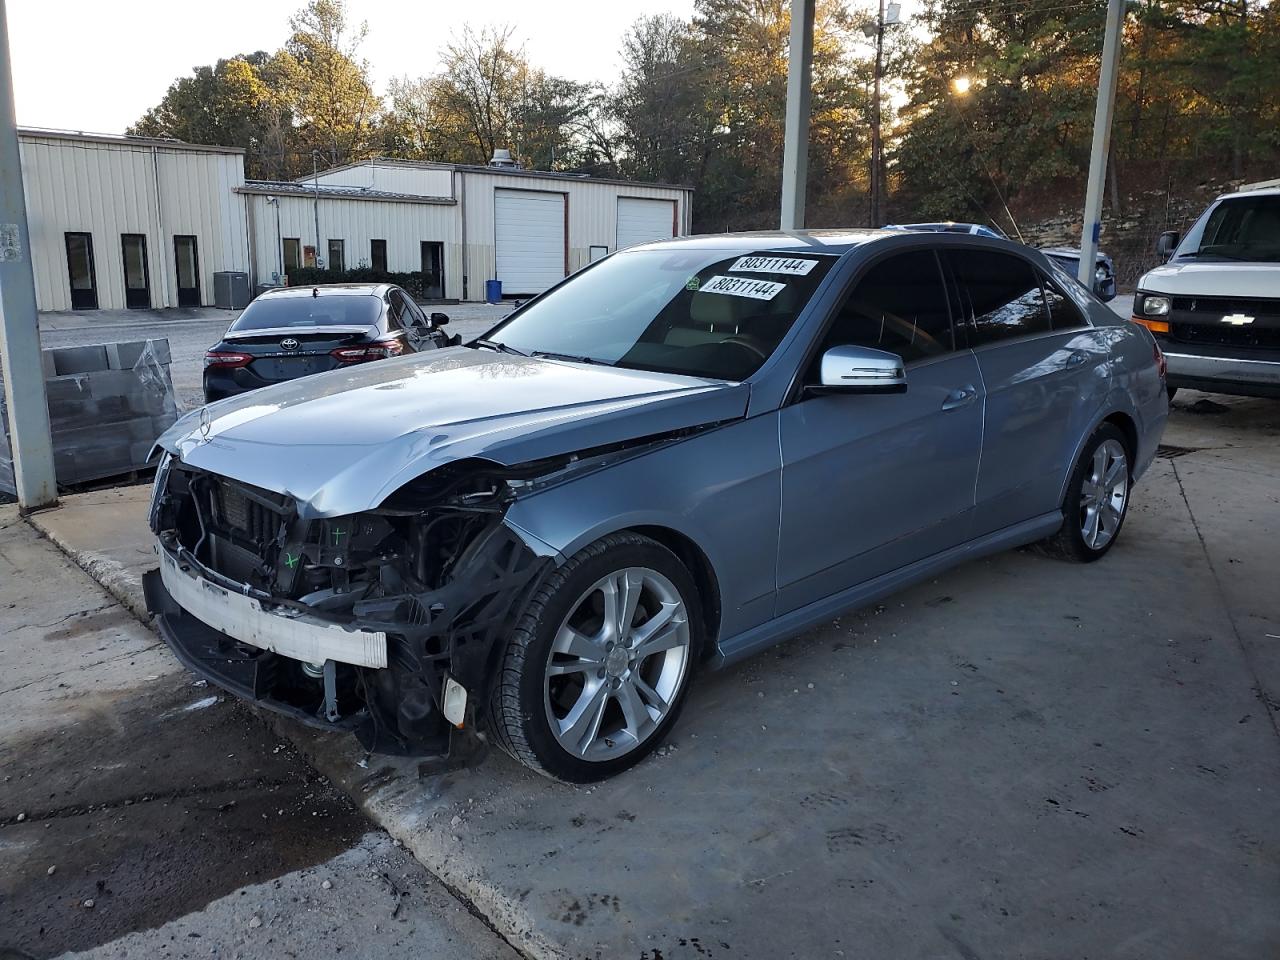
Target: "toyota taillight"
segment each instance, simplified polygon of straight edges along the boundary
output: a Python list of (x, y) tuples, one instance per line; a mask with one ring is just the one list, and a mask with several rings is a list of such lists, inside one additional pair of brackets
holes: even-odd
[(359, 346), (338, 348), (331, 351), (331, 356), (343, 363), (357, 363), (378, 360), (400, 355), (404, 352), (403, 342), (397, 339), (382, 341), (377, 341)]
[(238, 352), (220, 351), (207, 351), (204, 358), (205, 367), (228, 368), (238, 368), (246, 366), (254, 359), (253, 355)]

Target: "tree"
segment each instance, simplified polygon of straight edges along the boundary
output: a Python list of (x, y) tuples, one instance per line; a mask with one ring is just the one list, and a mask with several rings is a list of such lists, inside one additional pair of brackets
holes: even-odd
[(358, 58), (359, 47), (367, 34), (367, 24), (361, 23), (357, 28), (347, 21), (344, 0), (312, 0), (289, 21), (292, 33), (279, 60), (281, 94), (294, 120), (298, 148), (318, 152), (328, 166), (344, 164), (368, 156), (372, 134), (379, 120), (381, 102), (369, 84), (367, 63)]
[(281, 176), (279, 132), (288, 119), (283, 116), (283, 108), (271, 83), (271, 57), (262, 51), (220, 60), (215, 65), (196, 67), (190, 76), (174, 81), (159, 104), (146, 112), (142, 118), (126, 131), (131, 135), (177, 139), (192, 143), (243, 146), (246, 151), (246, 165), (251, 177)]

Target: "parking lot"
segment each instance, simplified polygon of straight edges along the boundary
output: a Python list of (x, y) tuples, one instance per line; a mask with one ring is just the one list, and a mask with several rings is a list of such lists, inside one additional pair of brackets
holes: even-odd
[[(121, 942), (137, 950), (204, 932), (199, 953), (240, 950), (268, 956), (302, 921), (261, 905), (263, 890), (301, 884), (307, 908), (332, 921), (327, 945), (351, 941), (314, 888), (322, 874), (352, 889), (352, 928), (376, 944), (393, 926), (376, 857), (410, 850), (428, 871), (413, 880), (455, 910), (414, 914), (423, 936), (471, 937), (462, 953), (515, 950), (532, 957), (1262, 957), (1280, 945), (1280, 829), (1273, 800), (1280, 785), (1280, 607), (1273, 570), (1280, 525), (1280, 409), (1274, 402), (1180, 393), (1159, 459), (1137, 487), (1123, 539), (1100, 564), (1070, 566), (1021, 550), (970, 564), (717, 674), (703, 675), (671, 744), (631, 773), (588, 789), (544, 781), (493, 750), (473, 769), (422, 777), (416, 763), (363, 756), (348, 739), (313, 735), (282, 721), (265, 723), (220, 698), (207, 708), (225, 741), (184, 719), (157, 755), (128, 745), (155, 735), (156, 717), (209, 699), (115, 602), (140, 610), (139, 574), (155, 562), (145, 535), (143, 487), (84, 494), (31, 521), (77, 563), (42, 567), (43, 592), (64, 602), (55, 615), (35, 615), (25, 594), (9, 598), (6, 620), (5, 672), (21, 674), (0, 698), (6, 728), (0, 847), (7, 862), (1, 895), (25, 919), (12, 946), (46, 956), (55, 944), (87, 947), (164, 920), (160, 930)], [(311, 841), (192, 890), (142, 921), (134, 891), (161, 884), (174, 858), (130, 859), (122, 849), (68, 842), (63, 827), (95, 837), (108, 827), (93, 808), (125, 813), (105, 771), (144, 781), (177, 770), (202, 783), (238, 783), (233, 805), (192, 836), (190, 804), (174, 803), (150, 821), (169, 849), (188, 850), (196, 868), (212, 856), (195, 838), (220, 828), (220, 843), (261, 836), (246, 822), (286, 809), (277, 837)], [(82, 747), (74, 804), (44, 787), (63, 774), (55, 753), (20, 748), (32, 734), (26, 699), (38, 688), (59, 718), (36, 717)], [(88, 927), (82, 901), (109, 871), (135, 878), (98, 899)], [(63, 666), (26, 667), (32, 650), (79, 665), (73, 690), (60, 690)], [(254, 775), (295, 796), (263, 805)], [(79, 925), (79, 939), (47, 940), (50, 924)], [(328, 819), (297, 823), (322, 801)], [(243, 773), (246, 755), (268, 772)], [(372, 824), (342, 806), (349, 796)], [(25, 563), (10, 543), (8, 562)]]

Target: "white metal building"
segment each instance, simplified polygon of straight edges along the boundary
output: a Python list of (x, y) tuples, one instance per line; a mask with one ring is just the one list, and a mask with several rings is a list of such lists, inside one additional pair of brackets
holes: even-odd
[(423, 272), (426, 298), (483, 300), (486, 280), (500, 280), (504, 296), (535, 295), (596, 258), (637, 243), (687, 234), (691, 218), (692, 188), (487, 166), (376, 160), (335, 168), (295, 182), (245, 181), (243, 150), (138, 138), (20, 130), (20, 146), (40, 310), (213, 305), (215, 271), (247, 272), (250, 285), (275, 282), (300, 266), (365, 267), (392, 272)]
[(213, 272), (247, 270), (249, 261), (244, 204), (233, 191), (245, 181), (242, 149), (200, 146), (157, 140), (22, 129), (19, 144), (36, 281), (37, 304), (40, 310), (191, 306), (213, 303)]
[[(438, 232), (385, 240), (389, 270), (426, 270), (429, 255), (419, 245), (439, 242), (444, 297), (475, 300), (484, 298), (484, 280), (501, 280), (504, 295), (522, 296), (538, 293), (589, 262), (633, 244), (687, 234), (691, 224), (692, 187), (642, 183), (492, 166), (474, 166), (380, 159), (335, 168), (290, 185), (293, 190), (320, 190), (320, 258), (327, 258), (330, 239), (345, 240), (342, 252), (347, 266), (375, 261), (368, 243), (380, 236), (366, 232), (346, 237), (326, 227), (325, 204), (356, 193), (388, 210), (387, 223), (395, 222), (403, 205), (413, 202), (450, 206), (450, 228), (442, 227)], [(300, 246), (316, 245), (315, 225), (301, 232)], [(425, 222), (424, 213), (403, 211), (409, 223)], [(274, 268), (258, 256), (259, 276), (268, 276)], [(365, 217), (359, 225), (376, 230), (380, 219)], [(269, 185), (249, 184), (244, 192), (262, 193)], [(259, 242), (258, 251), (274, 249), (267, 242)], [(259, 224), (266, 213), (254, 217)]]

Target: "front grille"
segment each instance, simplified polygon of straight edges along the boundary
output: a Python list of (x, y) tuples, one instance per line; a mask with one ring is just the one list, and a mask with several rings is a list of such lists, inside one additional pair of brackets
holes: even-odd
[(1171, 336), (1173, 340), (1191, 344), (1280, 350), (1280, 327), (1233, 326), (1220, 323), (1216, 325), (1204, 324), (1188, 324), (1174, 322), (1171, 326)]
[[(1169, 318), (1172, 339), (1183, 343), (1210, 346), (1280, 350), (1280, 299), (1205, 297), (1173, 297)], [(1238, 315), (1253, 318), (1249, 323), (1238, 325), (1223, 322), (1223, 317)]]
[(1280, 316), (1280, 300), (1259, 298), (1223, 297), (1199, 296), (1195, 297), (1174, 297), (1172, 301), (1172, 311), (1219, 316), (1235, 313), (1244, 313), (1256, 316)]
[(218, 512), (217, 519), (247, 539), (259, 544), (264, 544), (275, 537), (281, 516), (237, 486), (220, 480), (214, 487), (214, 501)]

